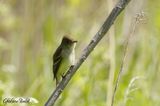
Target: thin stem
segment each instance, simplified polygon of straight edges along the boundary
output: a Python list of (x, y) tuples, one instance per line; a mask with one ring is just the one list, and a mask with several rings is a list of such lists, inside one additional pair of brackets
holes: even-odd
[(113, 106), (114, 101), (116, 93), (119, 83), (122, 73), (124, 69), (124, 66), (127, 52), (129, 43), (130, 41), (130, 39), (133, 35), (135, 31), (136, 27), (136, 26), (140, 20), (141, 16), (138, 14), (135, 21), (132, 26), (133, 26), (133, 27), (130, 33), (127, 37), (123, 45), (124, 45), (124, 50), (122, 60), (120, 69), (118, 75), (118, 79), (117, 77), (116, 83), (113, 94), (112, 99), (112, 101), (111, 106)]

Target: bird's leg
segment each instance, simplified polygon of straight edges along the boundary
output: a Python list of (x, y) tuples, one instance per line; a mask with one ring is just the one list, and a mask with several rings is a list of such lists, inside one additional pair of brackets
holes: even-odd
[(65, 78), (65, 74), (61, 75), (63, 80)]
[(75, 66), (73, 65), (72, 64), (70, 68), (73, 68)]
[[(62, 79), (64, 79), (66, 75), (67, 72), (66, 72), (61, 75)], [(73, 65), (71, 65), (69, 71), (75, 66)]]

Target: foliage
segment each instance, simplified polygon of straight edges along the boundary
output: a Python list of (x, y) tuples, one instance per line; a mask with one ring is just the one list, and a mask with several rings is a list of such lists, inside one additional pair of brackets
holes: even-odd
[[(77, 58), (79, 57), (84, 48), (99, 28), (108, 14), (107, 4), (106, 0), (38, 0), (40, 1), (32, 0), (2, 0), (0, 3), (0, 18), (1, 20), (0, 27), (0, 100), (3, 101), (4, 97), (32, 97), (37, 99), (39, 103), (34, 105), (43, 106), (55, 87), (55, 81), (53, 81), (52, 68), (52, 55), (59, 44), (63, 35), (68, 34), (73, 38), (78, 40), (78, 44), (76, 50)], [(158, 0), (153, 2), (148, 0), (144, 2), (143, 0), (139, 4), (135, 1), (131, 2), (124, 12), (118, 18), (114, 24), (115, 31), (115, 35), (108, 35), (102, 40), (80, 68), (62, 94), (60, 100), (59, 98), (55, 106), (106, 106), (107, 100), (109, 73), (113, 65), (115, 69), (115, 80), (119, 71), (123, 53), (123, 43), (130, 30), (133, 28), (132, 24), (135, 15), (143, 9), (146, 14), (145, 20), (139, 23), (129, 45), (129, 48), (127, 52), (127, 58), (125, 62), (124, 71), (119, 84), (115, 99), (114, 106), (160, 106), (160, 87), (159, 83), (160, 77), (157, 75), (160, 75), (160, 35), (160, 16), (158, 8), (160, 4)], [(110, 40), (110, 36), (115, 36), (115, 39)], [(112, 64), (111, 59), (115, 61), (115, 66)], [(109, 55), (110, 51), (116, 54), (114, 55)], [(14, 105), (17, 106), (17, 104), (9, 104), (6, 106), (10, 106)], [(109, 48), (115, 46), (115, 51)], [(0, 106), (4, 104), (1, 101)]]

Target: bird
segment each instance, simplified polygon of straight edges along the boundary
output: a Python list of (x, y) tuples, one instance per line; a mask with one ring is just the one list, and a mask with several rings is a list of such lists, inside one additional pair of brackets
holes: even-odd
[(69, 68), (75, 64), (75, 46), (76, 48), (77, 41), (72, 39), (69, 37), (65, 35), (66, 36), (63, 36), (61, 43), (56, 50), (53, 55), (53, 79), (56, 79), (56, 86), (58, 85), (64, 76), (66, 72)]

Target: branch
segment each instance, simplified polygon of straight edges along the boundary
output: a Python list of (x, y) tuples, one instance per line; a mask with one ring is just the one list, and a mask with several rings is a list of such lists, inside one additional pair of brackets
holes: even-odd
[(117, 17), (130, 1), (131, 0), (119, 0), (119, 1), (116, 6), (115, 6), (106, 20), (102, 26), (99, 30), (95, 35), (87, 46), (82, 53), (82, 54), (76, 64), (68, 70), (66, 74), (60, 83), (54, 91), (46, 103), (45, 106), (50, 106), (54, 105), (54, 104), (59, 96), (62, 92), (70, 80), (77, 70), (89, 55), (91, 52), (99, 42), (104, 36), (114, 22)]

